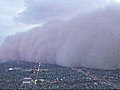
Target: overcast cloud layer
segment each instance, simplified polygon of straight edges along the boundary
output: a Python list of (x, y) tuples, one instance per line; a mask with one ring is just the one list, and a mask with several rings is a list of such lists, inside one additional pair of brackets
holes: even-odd
[(13, 36), (8, 37), (2, 45), (1, 44), (0, 51), (0, 58), (3, 60), (18, 60), (33, 61), (45, 63), (52, 63), (65, 66), (81, 66), (94, 68), (111, 69), (120, 69), (120, 41), (119, 43), (120, 37), (120, 5), (115, 5), (117, 6), (110, 6), (106, 8), (100, 9), (87, 13), (78, 14), (69, 20), (61, 20), (55, 19), (54, 21), (50, 21), (45, 24), (41, 27), (37, 27), (25, 33), (20, 33)]
[(59, 19), (68, 19), (78, 13), (89, 12), (90, 12), (98, 8), (102, 8), (108, 5), (114, 4), (117, 3), (118, 0), (83, 0), (0, 0), (0, 35), (0, 44), (4, 41), (5, 37), (9, 36), (7, 35), (12, 35), (18, 32), (23, 32), (28, 30), (33, 27), (40, 25), (48, 20), (52, 20), (56, 18)]
[(74, 15), (75, 14), (86, 12), (91, 12), (91, 11), (96, 9), (106, 7), (104, 6), (110, 5), (115, 3), (114, 0), (91, 0), (93, 1), (89, 0), (25, 0), (25, 5), (26, 9), (16, 17), (17, 20), (24, 23), (33, 23), (31, 24), (41, 23), (48, 19), (59, 18), (67, 18)]

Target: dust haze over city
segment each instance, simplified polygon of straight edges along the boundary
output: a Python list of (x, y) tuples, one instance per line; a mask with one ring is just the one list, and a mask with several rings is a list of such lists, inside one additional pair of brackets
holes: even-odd
[[(96, 69), (107, 70), (120, 70), (120, 41), (119, 43), (120, 37), (120, 0), (59, 0), (61, 1), (55, 0), (17, 0), (19, 1), (11, 0), (12, 1), (5, 0), (1, 0), (1, 6), (2, 10), (0, 12), (0, 21), (1, 19), (0, 26), (0, 31), (2, 32), (0, 35), (0, 61), (21, 61), (38, 63), (38, 62), (69, 67), (80, 67)], [(111, 85), (115, 88), (119, 88), (120, 85), (116, 86), (117, 85), (112, 84), (105, 80), (106, 83)], [(3, 6), (2, 4), (7, 4)]]

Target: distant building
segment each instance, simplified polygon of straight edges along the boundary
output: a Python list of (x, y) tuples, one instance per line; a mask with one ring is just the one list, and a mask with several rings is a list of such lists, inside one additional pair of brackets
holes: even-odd
[(36, 79), (34, 82), (34, 84), (38, 84), (37, 83), (41, 84), (45, 82), (45, 80), (43, 79)]
[(22, 84), (21, 84), (19, 89), (34, 89), (38, 87), (36, 86), (35, 86), (32, 78), (24, 78)]
[(47, 72), (49, 70), (47, 69), (41, 69), (41, 71), (43, 71)]
[(34, 82), (34, 84), (37, 84), (38, 80), (36, 79)]
[(22, 83), (25, 84), (31, 84), (32, 82), (32, 78), (24, 78)]
[(10, 71), (11, 71), (15, 70), (12, 68), (7, 69)]
[(39, 61), (39, 66), (37, 72), (39, 73), (41, 71), (40, 66), (41, 68), (41, 63)]
[(46, 80), (42, 79), (39, 79), (40, 82), (44, 82)]

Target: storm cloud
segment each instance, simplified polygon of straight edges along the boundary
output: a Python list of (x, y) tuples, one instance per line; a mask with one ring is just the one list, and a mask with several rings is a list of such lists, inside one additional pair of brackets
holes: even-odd
[(79, 14), (75, 16), (69, 20), (61, 20), (56, 19), (52, 21), (45, 23), (42, 27), (38, 27), (34, 28), (31, 30), (24, 33), (19, 33), (13, 36), (11, 36), (7, 37), (3, 44), (1, 45), (0, 50), (0, 58), (3, 60), (21, 60), (37, 62), (47, 63), (51, 63), (66, 66), (80, 66), (93, 68), (112, 69), (120, 69), (120, 41), (119, 43), (120, 37), (120, 7), (116, 5), (117, 6), (111, 6), (103, 9), (99, 9), (92, 12), (87, 13)]
[(19, 13), (19, 15), (15, 17), (15, 20), (19, 21), (26, 24), (26, 23), (29, 24), (36, 24), (44, 22), (50, 19), (50, 20), (54, 18), (67, 18), (79, 13), (90, 12), (93, 10), (100, 8), (102, 8), (108, 5), (115, 4), (115, 1), (113, 0), (91, 0), (93, 1), (89, 0), (24, 0), (25, 5), (26, 9), (23, 12)]

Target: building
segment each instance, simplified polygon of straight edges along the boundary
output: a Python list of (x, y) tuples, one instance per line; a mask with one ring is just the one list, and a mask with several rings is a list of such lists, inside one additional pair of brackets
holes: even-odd
[(25, 84), (31, 84), (32, 82), (32, 78), (24, 78), (22, 83)]
[(39, 61), (39, 66), (37, 72), (39, 73), (41, 71), (40, 66), (41, 68), (41, 63)]
[(33, 79), (28, 77), (25, 77), (22, 82), (22, 84), (21, 84), (19, 89), (33, 89), (35, 87), (33, 83)]

